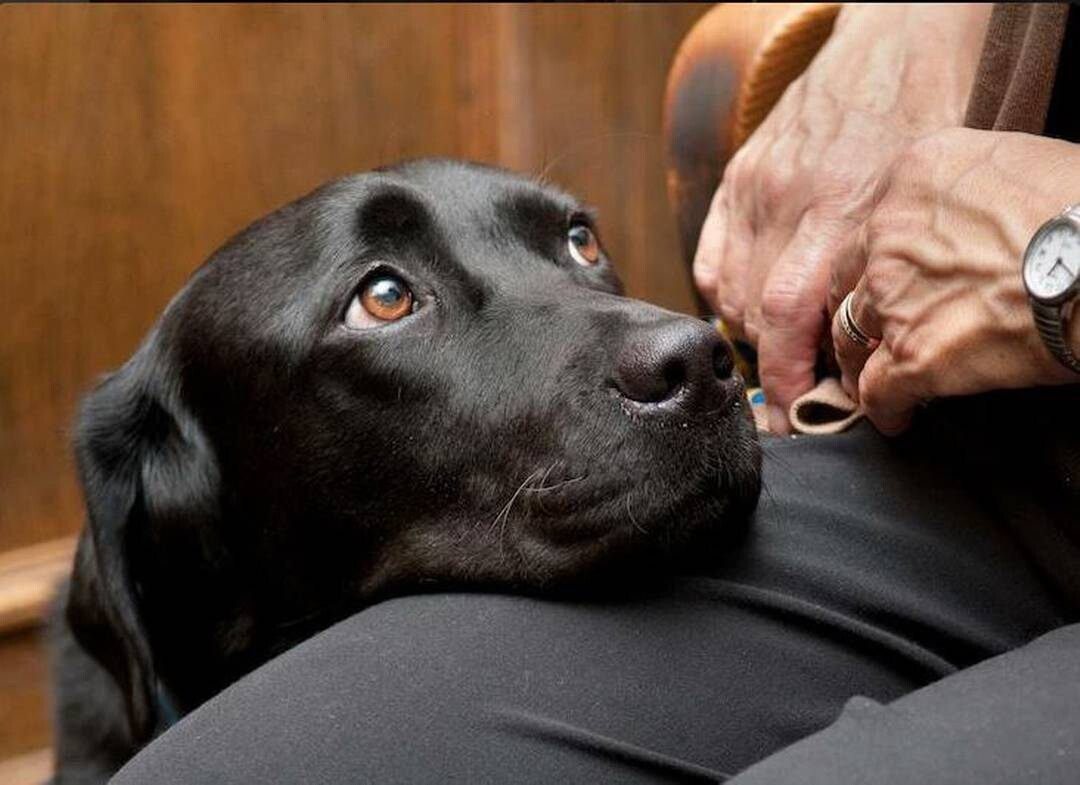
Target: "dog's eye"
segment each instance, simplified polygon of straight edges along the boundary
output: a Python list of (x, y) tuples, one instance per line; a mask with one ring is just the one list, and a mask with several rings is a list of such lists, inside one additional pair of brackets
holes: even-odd
[(576, 224), (571, 226), (568, 232), (568, 245), (571, 256), (580, 264), (587, 267), (596, 265), (600, 258), (600, 248), (599, 243), (594, 233), (588, 226), (581, 224)]
[(366, 328), (389, 322), (397, 321), (413, 311), (413, 296), (406, 284), (398, 277), (387, 274), (379, 274), (366, 281), (360, 291), (353, 297), (346, 315), (346, 325), (355, 328)]

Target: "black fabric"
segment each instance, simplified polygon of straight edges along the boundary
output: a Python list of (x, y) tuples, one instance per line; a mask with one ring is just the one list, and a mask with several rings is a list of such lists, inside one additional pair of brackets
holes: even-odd
[[(989, 502), (981, 461), (957, 455), (957, 444), (985, 448), (926, 422), (911, 437), (889, 442), (864, 425), (842, 436), (767, 440), (764, 496), (747, 540), (700, 573), (650, 585), (619, 601), (561, 602), (496, 595), (447, 594), (400, 598), (367, 609), (265, 665), (193, 713), (140, 753), (114, 780), (115, 785), (197, 783), (691, 782), (718, 781), (804, 738), (734, 781), (751, 783), (858, 782), (876, 760), (898, 771), (935, 772), (919, 781), (984, 782), (978, 778), (945, 778), (940, 768), (968, 760), (1002, 767), (1002, 781), (1075, 782), (1056, 777), (1067, 764), (1080, 771), (1080, 700), (1062, 698), (1075, 692), (1080, 647), (1075, 630), (1052, 640), (1053, 657), (1041, 643), (971, 670), (960, 670), (1015, 649), (1077, 617), (1075, 605), (1016, 534), (1016, 519)], [(997, 730), (980, 736), (978, 722), (1000, 714)], [(926, 724), (940, 720), (955, 732), (935, 737)], [(1010, 757), (1010, 745), (1040, 752)], [(1064, 740), (1050, 754), (1046, 734)], [(998, 454), (1008, 456), (1009, 443), (998, 441)]]
[(771, 785), (782, 782), (803, 785), (925, 785), (1016, 785), (1024, 782), (1045, 785), (1068, 785), (1080, 781), (1080, 625), (1073, 625), (1048, 634), (1018, 650), (986, 661), (885, 706), (865, 698), (852, 698), (837, 721), (827, 729), (771, 757), (732, 780), (732, 785)]

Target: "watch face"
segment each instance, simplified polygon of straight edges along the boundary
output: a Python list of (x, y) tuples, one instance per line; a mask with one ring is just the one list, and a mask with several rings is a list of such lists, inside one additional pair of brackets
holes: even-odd
[(1059, 219), (1049, 223), (1036, 234), (1025, 255), (1023, 272), (1025, 284), (1030, 294), (1037, 299), (1047, 300), (1059, 297), (1069, 291), (1080, 275), (1080, 234), (1071, 222), (1065, 219)]

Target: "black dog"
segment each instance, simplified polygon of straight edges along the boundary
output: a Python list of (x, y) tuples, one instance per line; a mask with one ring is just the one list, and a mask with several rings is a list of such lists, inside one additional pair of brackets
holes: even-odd
[(759, 452), (727, 347), (705, 323), (623, 297), (587, 210), (564, 194), (492, 168), (430, 160), (339, 180), (253, 224), (214, 255), (176, 297), (136, 354), (86, 399), (81, 415), (76, 449), (89, 515), (57, 626), (57, 782), (102, 782), (161, 729), (267, 659), (367, 604), (403, 592), (458, 587), (551, 592), (659, 574), (670, 560), (746, 518), (759, 489)]

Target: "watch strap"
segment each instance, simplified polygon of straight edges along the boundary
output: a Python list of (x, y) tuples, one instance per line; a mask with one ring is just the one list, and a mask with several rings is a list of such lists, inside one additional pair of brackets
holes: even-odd
[(1069, 347), (1064, 330), (1064, 310), (1062, 306), (1051, 306), (1032, 301), (1032, 306), (1037, 329), (1045, 345), (1059, 362), (1075, 372), (1080, 373), (1080, 361)]

